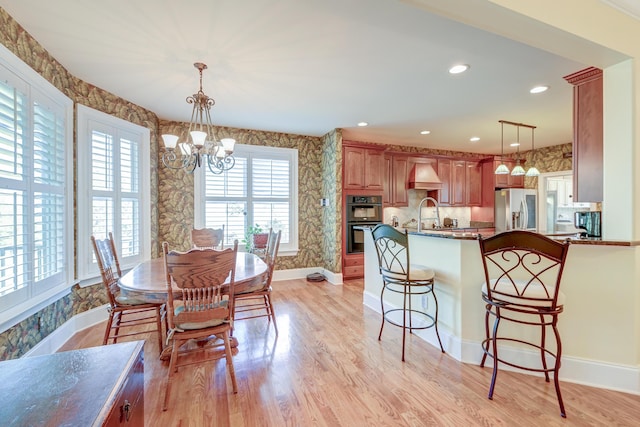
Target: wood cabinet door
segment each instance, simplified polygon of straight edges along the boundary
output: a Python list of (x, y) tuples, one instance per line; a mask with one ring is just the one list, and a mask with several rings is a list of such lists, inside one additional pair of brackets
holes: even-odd
[(393, 200), (392, 196), (393, 188), (393, 174), (392, 166), (393, 158), (389, 155), (384, 156), (384, 182), (382, 203), (386, 206), (393, 206)]
[(465, 186), (466, 206), (482, 206), (482, 166), (480, 162), (468, 161), (465, 164), (466, 173)]
[(438, 159), (437, 164), (437, 172), (438, 176), (442, 183), (442, 188), (439, 192), (439, 200), (440, 205), (446, 205), (448, 206), (452, 204), (451, 190), (451, 186), (452, 162), (450, 159)]
[(451, 205), (456, 206), (464, 206), (466, 203), (466, 162), (463, 160), (452, 161), (450, 194), (451, 198)]
[(364, 188), (372, 190), (378, 190), (382, 191), (384, 187), (384, 151), (364, 149)]
[(393, 206), (405, 207), (408, 206), (408, 200), (407, 181), (409, 172), (408, 167), (409, 162), (407, 156), (393, 156), (392, 177), (392, 192)]
[(344, 147), (343, 156), (343, 188), (348, 189), (360, 189), (364, 188), (364, 178), (365, 156), (365, 152), (363, 148), (355, 147)]

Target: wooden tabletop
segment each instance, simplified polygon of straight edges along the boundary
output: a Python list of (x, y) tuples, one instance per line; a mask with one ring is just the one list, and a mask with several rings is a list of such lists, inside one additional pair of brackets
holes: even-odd
[[(153, 303), (160, 302), (165, 302), (167, 297), (166, 282), (164, 266), (164, 258), (156, 258), (141, 263), (128, 272), (120, 279), (119, 284), (122, 294), (131, 297), (144, 301)], [(267, 272), (267, 264), (259, 257), (251, 253), (243, 252), (238, 252), (237, 256), (235, 276), (235, 287), (236, 291), (260, 281)], [(180, 290), (174, 285), (173, 290), (176, 297), (180, 297)]]

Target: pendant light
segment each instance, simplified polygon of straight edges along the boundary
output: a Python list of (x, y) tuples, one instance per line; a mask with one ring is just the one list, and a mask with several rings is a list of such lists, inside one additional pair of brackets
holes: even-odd
[(519, 139), (519, 130), (520, 126), (516, 124), (517, 130), (517, 148), (516, 165), (511, 172), (512, 177), (513, 176), (520, 176), (525, 175), (525, 171), (521, 165), (520, 163), (519, 152), (519, 148), (520, 144)]
[(501, 124), (501, 151), (500, 164), (496, 169), (494, 173), (494, 174), (498, 175), (502, 175), (509, 174), (509, 171), (508, 167), (504, 164), (503, 158), (504, 154), (504, 121), (502, 120), (498, 120)]
[[(540, 173), (538, 169), (534, 166), (531, 166), (527, 171), (525, 175), (528, 177), (536, 177), (540, 175)], [(531, 139), (532, 143), (531, 148), (532, 155), (531, 156), (533, 161), (534, 149), (534, 132), (535, 126), (531, 127), (532, 134)]]

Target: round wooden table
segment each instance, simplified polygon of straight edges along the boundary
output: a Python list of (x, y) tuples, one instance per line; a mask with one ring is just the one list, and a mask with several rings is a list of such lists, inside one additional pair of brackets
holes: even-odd
[[(161, 303), (167, 301), (167, 288), (163, 257), (146, 261), (139, 264), (120, 278), (119, 285), (122, 295), (131, 298), (150, 303)], [(239, 293), (245, 288), (261, 282), (268, 269), (266, 264), (259, 256), (245, 252), (238, 252), (236, 264), (234, 292)], [(174, 285), (172, 289), (175, 297), (180, 299), (181, 291)]]
[[(120, 278), (119, 283), (121, 295), (149, 303), (163, 303), (167, 301), (167, 291), (164, 258), (161, 257), (146, 261), (139, 264)], [(235, 282), (234, 292), (241, 292), (245, 288), (262, 282), (268, 270), (266, 263), (259, 257), (251, 253), (238, 252), (236, 261)], [(167, 360), (170, 356), (170, 347), (165, 347), (160, 356), (160, 360)], [(182, 294), (179, 288), (173, 285), (172, 289), (175, 298), (181, 298)], [(238, 344), (237, 339), (231, 336), (231, 346), (235, 348)]]

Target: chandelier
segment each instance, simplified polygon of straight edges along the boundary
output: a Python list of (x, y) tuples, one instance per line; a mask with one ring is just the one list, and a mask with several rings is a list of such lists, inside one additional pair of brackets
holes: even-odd
[[(531, 128), (531, 149), (533, 155), (534, 145), (534, 130), (536, 126), (520, 123), (512, 122), (504, 120), (499, 120), (501, 127), (501, 151), (500, 164), (496, 169), (494, 173), (497, 175), (511, 174), (513, 176), (520, 176), (524, 175), (531, 177), (539, 176), (540, 174), (539, 170), (534, 166), (530, 167), (526, 172), (520, 163), (519, 151), (520, 141), (520, 132), (519, 134), (520, 127)], [(508, 168), (504, 163), (503, 159), (504, 155), (504, 124), (515, 126), (517, 129), (517, 136), (516, 141), (513, 145), (517, 146), (516, 165), (510, 173)]]
[(217, 141), (211, 120), (210, 109), (216, 103), (213, 99), (204, 94), (202, 87), (202, 71), (208, 67), (205, 63), (196, 62), (193, 66), (199, 70), (200, 83), (198, 92), (186, 98), (187, 103), (193, 104), (193, 108), (186, 142), (178, 142), (180, 136), (168, 134), (162, 134), (165, 150), (162, 155), (162, 161), (165, 167), (172, 169), (183, 169), (192, 174), (196, 167), (200, 167), (204, 162), (213, 174), (219, 174), (232, 168), (236, 164), (233, 155), (235, 140), (230, 137)]

